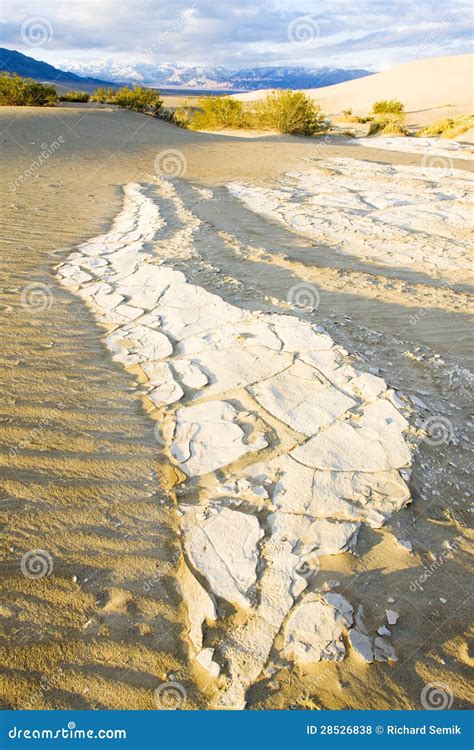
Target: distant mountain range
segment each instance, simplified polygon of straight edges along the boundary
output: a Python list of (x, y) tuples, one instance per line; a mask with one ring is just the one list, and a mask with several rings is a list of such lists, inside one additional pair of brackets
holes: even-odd
[(152, 64), (120, 65), (112, 61), (103, 59), (89, 62), (82, 62), (74, 60), (64, 60), (60, 69), (22, 54), (16, 51), (0, 48), (0, 70), (16, 73), (42, 81), (74, 86), (76, 88), (114, 84), (138, 84), (165, 89), (232, 91), (249, 91), (272, 88), (291, 88), (295, 89), (318, 88), (370, 75), (369, 71), (362, 69), (287, 67), (266, 67), (235, 70), (222, 67), (189, 67), (177, 65), (156, 65)]
[(71, 85), (79, 89), (81, 85), (96, 86), (100, 86), (107, 85), (108, 82), (98, 78), (77, 75), (72, 72), (66, 72), (44, 62), (36, 60), (30, 57), (16, 51), (3, 48), (0, 48), (0, 71), (12, 73), (17, 73), (24, 77), (29, 77), (42, 82), (54, 82), (64, 85)]
[(338, 68), (272, 67), (251, 68), (235, 70), (222, 67), (188, 67), (177, 65), (157, 65), (151, 64), (121, 65), (109, 60), (99, 60), (87, 63), (69, 60), (63, 60), (62, 67), (79, 75), (99, 77), (114, 82), (125, 82), (165, 88), (176, 88), (236, 91), (254, 90), (264, 88), (317, 88), (370, 75), (369, 71), (362, 69), (347, 70)]

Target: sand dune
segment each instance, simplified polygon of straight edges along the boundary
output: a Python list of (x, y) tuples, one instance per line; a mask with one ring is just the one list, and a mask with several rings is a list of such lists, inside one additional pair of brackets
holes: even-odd
[[(363, 115), (370, 110), (374, 101), (384, 98), (398, 98), (405, 104), (406, 112), (421, 114), (420, 122), (426, 121), (427, 111), (431, 111), (431, 119), (470, 112), (473, 108), (473, 68), (474, 56), (467, 54), (426, 59), (409, 62), (372, 76), (318, 89), (307, 89), (307, 93), (317, 100), (328, 114), (336, 114), (347, 108), (351, 108), (355, 114)], [(257, 91), (234, 96), (243, 101), (248, 101), (263, 98), (269, 91)]]

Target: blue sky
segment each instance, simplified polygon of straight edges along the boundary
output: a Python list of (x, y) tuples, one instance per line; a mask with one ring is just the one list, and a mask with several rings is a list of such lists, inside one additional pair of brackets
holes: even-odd
[(211, 66), (242, 67), (269, 65), (292, 65), (348, 67), (362, 67), (379, 70), (416, 58), (472, 52), (472, 4), (463, 0), (353, 0), (346, 2), (339, 0), (269, 0), (262, 2), (215, 0), (103, 0), (2, 0), (2, 45), (57, 65), (68, 59), (87, 61), (106, 58), (121, 64), (159, 63)]

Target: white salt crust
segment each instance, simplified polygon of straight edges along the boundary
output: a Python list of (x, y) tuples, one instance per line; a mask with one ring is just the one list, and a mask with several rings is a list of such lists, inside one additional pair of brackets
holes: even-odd
[[(471, 144), (467, 144), (461, 143), (455, 139), (451, 140), (434, 137), (415, 137), (411, 136), (403, 137), (390, 137), (378, 136), (373, 138), (361, 138), (357, 139), (358, 145), (373, 148), (395, 151), (421, 154), (425, 157), (427, 162), (431, 157), (444, 157), (470, 160), (474, 159)], [(439, 159), (437, 162), (439, 169), (443, 169), (445, 165)]]
[[(105, 340), (113, 358), (140, 375), (143, 388), (162, 425), (163, 450), (187, 478), (181, 489), (193, 488), (196, 504), (184, 503), (180, 506), (185, 564), (179, 580), (189, 609), (189, 639), (199, 664), (215, 679), (221, 662), (226, 664), (219, 705), (237, 708), (245, 706), (245, 692), (265, 666), (277, 634), (284, 628), (284, 656), (299, 661), (344, 658), (343, 632), (349, 630), (351, 647), (366, 661), (394, 656), (380, 637), (374, 646), (368, 635), (353, 631), (352, 605), (338, 594), (304, 598), (308, 573), (321, 556), (353, 551), (362, 522), (376, 528), (411, 499), (399, 470), (408, 469), (412, 460), (403, 436), (408, 424), (394, 406), (384, 381), (347, 365), (347, 353), (323, 332), (293, 316), (243, 310), (185, 279), (184, 274), (165, 265), (162, 259), (193, 256), (193, 233), (200, 223), (182, 203), (169, 182), (157, 181), (156, 190), (174, 202), (180, 225), (160, 240), (164, 223), (157, 204), (136, 183), (125, 186), (124, 206), (109, 232), (84, 243), (57, 271), (64, 285), (83, 298), (108, 330)], [(224, 600), (241, 614), (217, 648), (219, 663), (213, 660), (214, 650), (203, 648), (203, 631), (217, 619), (217, 600)]]
[[(422, 160), (421, 167), (376, 164), (347, 158), (316, 160), (311, 170), (288, 173), (274, 189), (234, 182), (227, 185), (231, 194), (240, 199), (247, 208), (315, 240), (330, 251), (359, 258), (366, 262), (439, 271), (446, 270), (473, 269), (471, 228), (473, 180), (469, 172), (455, 169), (448, 160)], [(382, 142), (381, 137), (372, 142), (375, 147)], [(410, 139), (396, 139), (404, 143)]]

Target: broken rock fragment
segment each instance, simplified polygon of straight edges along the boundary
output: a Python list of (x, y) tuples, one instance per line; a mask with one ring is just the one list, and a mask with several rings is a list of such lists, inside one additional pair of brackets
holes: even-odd
[(399, 615), (396, 611), (388, 609), (386, 609), (386, 613), (387, 621), (389, 625), (394, 625), (398, 622)]
[(214, 603), (209, 595), (197, 580), (185, 563), (181, 572), (180, 579), (181, 590), (186, 601), (193, 604), (188, 607), (189, 629), (189, 638), (195, 649), (198, 651), (202, 648), (202, 627), (204, 622), (209, 621), (214, 621), (217, 615)]
[(293, 609), (286, 626), (284, 649), (286, 655), (298, 661), (305, 662), (311, 662), (323, 660), (339, 660), (343, 658), (346, 652), (342, 637), (346, 622), (338, 610), (325, 601), (305, 599)]
[(250, 605), (249, 590), (256, 582), (256, 568), (258, 557), (257, 545), (263, 533), (255, 516), (223, 507), (206, 516), (202, 508), (194, 506), (180, 506), (184, 513), (184, 526), (185, 548), (192, 564), (207, 580), (212, 591), (215, 595), (223, 598), (232, 603), (246, 608)]
[(213, 648), (205, 648), (200, 651), (196, 657), (196, 661), (205, 669), (208, 671), (211, 676), (215, 677), (219, 676), (220, 670), (219, 664), (213, 660), (214, 650)]
[(374, 642), (374, 653), (376, 661), (397, 661), (397, 659), (393, 646), (381, 637), (377, 636)]
[(371, 638), (365, 634), (354, 628), (349, 631), (349, 639), (351, 646), (356, 654), (366, 662), (371, 663), (374, 659), (374, 655)]

